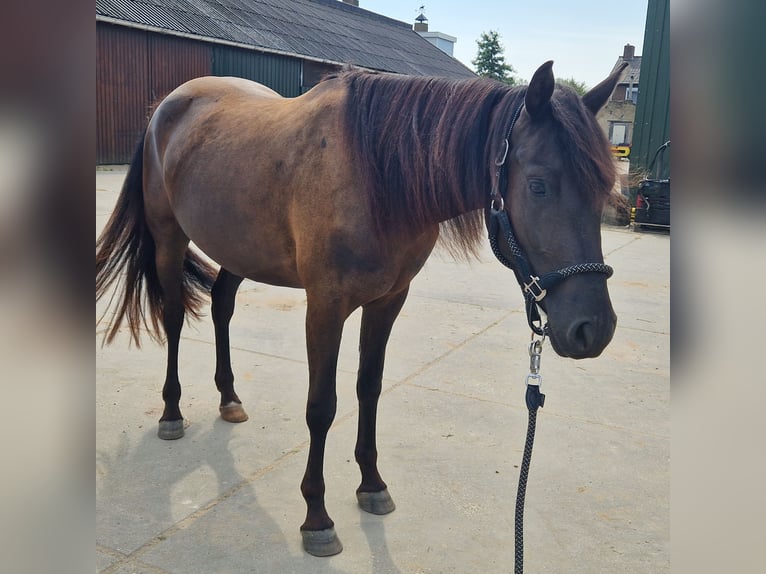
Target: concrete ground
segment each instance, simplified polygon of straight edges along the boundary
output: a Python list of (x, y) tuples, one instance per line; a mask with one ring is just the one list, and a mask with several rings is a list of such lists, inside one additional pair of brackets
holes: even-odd
[[(307, 379), (304, 336), (305, 293), (246, 281), (240, 290), (231, 330), (237, 389), (251, 420), (234, 426), (218, 418), (218, 395), (213, 382), (214, 362), (213, 330), (209, 316), (184, 328), (180, 355), (183, 411), (190, 423), (183, 440), (166, 442), (156, 437), (166, 352), (145, 338), (142, 348), (129, 347), (125, 333), (110, 347), (101, 347), (102, 326), (97, 329), (97, 570), (106, 574), (373, 573), (504, 573), (513, 571), (513, 527), (516, 486), (526, 427), (524, 392), (529, 334), (516, 281), (485, 249), (480, 262), (458, 263), (436, 252), (416, 280), (390, 340), (378, 426), (379, 464), (398, 509), (386, 516), (372, 516), (358, 510), (354, 493), (360, 475), (353, 459), (357, 409), (354, 392), (359, 311), (347, 321), (338, 370), (338, 416), (328, 439), (325, 469), (327, 506), (345, 550), (332, 558), (315, 558), (302, 552), (299, 530), (306, 510), (299, 489), (307, 455), (308, 435), (304, 420)], [(527, 573), (657, 573), (669, 571), (669, 235), (604, 227), (604, 259), (616, 269), (608, 285), (619, 320), (614, 340), (600, 358), (580, 361), (558, 358), (547, 343), (541, 359), (546, 406), (540, 411), (525, 512), (525, 564)], [(126, 171), (120, 167), (96, 172), (96, 230), (105, 224)]]

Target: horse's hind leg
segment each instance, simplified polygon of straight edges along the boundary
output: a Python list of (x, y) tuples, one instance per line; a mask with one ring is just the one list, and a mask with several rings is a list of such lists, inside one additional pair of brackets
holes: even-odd
[(167, 339), (167, 371), (162, 393), (165, 406), (159, 425), (158, 437), (162, 439), (171, 440), (181, 438), (184, 434), (183, 417), (180, 408), (181, 388), (178, 373), (178, 356), (180, 336), (185, 312), (183, 298), (183, 276), (184, 258), (188, 242), (179, 229), (179, 233), (173, 233), (172, 238), (156, 241), (155, 259), (158, 279), (163, 292), (163, 313), (162, 320)]
[(234, 389), (234, 377), (231, 365), (229, 331), (229, 325), (234, 310), (236, 292), (243, 279), (221, 268), (211, 292), (212, 303), (211, 308), (215, 331), (216, 359), (215, 384), (221, 395), (219, 410), (222, 418), (229, 422), (245, 422), (248, 417)]
[(381, 479), (377, 466), (376, 429), (377, 405), (382, 386), (382, 379), (386, 346), (394, 323), (407, 297), (408, 288), (400, 292), (365, 305), (363, 309), (360, 340), (360, 360), (357, 383), (357, 395), (360, 409), (355, 457), (361, 472), (361, 483), (357, 491), (357, 498), (361, 509), (374, 514), (387, 514), (395, 509), (394, 503), (388, 492), (386, 483)]

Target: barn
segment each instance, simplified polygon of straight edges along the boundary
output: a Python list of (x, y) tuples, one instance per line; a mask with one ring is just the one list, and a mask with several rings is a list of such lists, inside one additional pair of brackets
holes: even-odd
[(471, 70), (415, 32), (411, 25), (359, 8), (356, 2), (333, 0), (96, 0), (97, 64), (97, 164), (128, 163), (145, 124), (150, 107), (180, 84), (195, 77), (208, 75), (245, 77), (264, 84), (287, 97), (297, 96), (311, 88), (326, 74), (348, 64), (374, 70), (413, 75), (434, 75), (461, 78), (475, 76)]

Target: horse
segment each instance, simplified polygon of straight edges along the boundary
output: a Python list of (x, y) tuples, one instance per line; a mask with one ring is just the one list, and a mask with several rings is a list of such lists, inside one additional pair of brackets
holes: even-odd
[[(582, 96), (554, 81), (551, 60), (540, 67), (526, 87), (512, 87), (492, 80), (413, 77), (345, 68), (296, 98), (285, 98), (263, 85), (239, 78), (201, 77), (182, 84), (156, 106), (137, 148), (113, 212), (96, 243), (96, 300), (111, 292), (105, 342), (110, 343), (126, 321), (131, 339), (140, 347), (140, 330), (167, 344), (167, 369), (162, 394), (164, 406), (157, 433), (162, 440), (180, 439), (184, 433), (178, 365), (179, 338), (185, 316), (197, 317), (209, 292), (216, 347), (215, 383), (220, 394), (219, 416), (235, 424), (249, 418), (235, 390), (229, 350), (229, 324), (242, 278), (305, 290), (307, 302), (305, 329), (309, 380), (305, 417), (310, 436), (308, 459), (300, 487), (308, 511), (300, 529), (305, 552), (327, 557), (343, 550), (324, 501), (323, 461), (327, 434), (336, 413), (336, 369), (343, 323), (356, 308), (362, 308), (357, 387), (359, 416), (355, 458), (362, 476), (356, 495), (361, 509), (374, 514), (390, 513), (396, 507), (377, 468), (376, 419), (387, 341), (413, 278), (423, 266), (439, 239), (456, 257), (477, 255), (489, 209), (506, 215), (533, 271), (543, 272), (584, 261), (602, 263), (600, 214), (616, 174), (608, 143), (595, 118), (618, 82), (620, 69)], [(548, 289), (543, 308), (548, 320), (546, 332), (557, 354), (578, 359), (598, 356), (612, 339), (616, 322), (604, 274), (584, 272)]]

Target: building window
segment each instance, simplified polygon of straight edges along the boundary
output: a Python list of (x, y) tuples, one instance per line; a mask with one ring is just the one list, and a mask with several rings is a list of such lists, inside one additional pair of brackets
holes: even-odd
[(616, 146), (623, 145), (630, 145), (630, 123), (626, 122), (609, 122), (609, 139), (611, 144)]
[(626, 101), (630, 101), (634, 104), (637, 104), (638, 92), (638, 87), (631, 85), (626, 88), (626, 92), (625, 99)]

